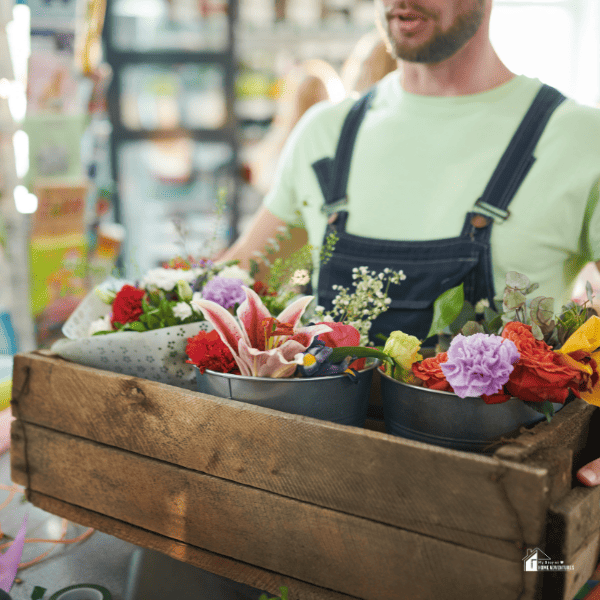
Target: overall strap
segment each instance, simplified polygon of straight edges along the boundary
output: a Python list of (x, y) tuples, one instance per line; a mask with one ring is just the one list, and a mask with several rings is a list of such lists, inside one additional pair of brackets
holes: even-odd
[(327, 214), (331, 214), (342, 210), (347, 204), (346, 192), (354, 143), (361, 123), (370, 105), (375, 94), (375, 87), (373, 87), (352, 106), (344, 121), (337, 146), (335, 156), (331, 158), (327, 157), (315, 162), (312, 166), (318, 178), (325, 202), (321, 210)]
[(498, 219), (505, 220), (509, 215), (508, 206), (535, 161), (533, 153), (547, 123), (555, 109), (566, 99), (564, 95), (553, 87), (543, 84), (518, 128), (487, 185), (482, 195), (475, 204), (474, 211)]

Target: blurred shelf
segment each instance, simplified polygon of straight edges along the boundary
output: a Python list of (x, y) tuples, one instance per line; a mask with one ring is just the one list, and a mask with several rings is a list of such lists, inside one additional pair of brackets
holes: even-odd
[(237, 138), (237, 129), (233, 127), (229, 128), (207, 129), (192, 129), (184, 128), (144, 130), (140, 129), (132, 129), (119, 126), (113, 126), (113, 135), (118, 138), (121, 142), (130, 141), (157, 140), (162, 140), (186, 137), (201, 142), (216, 142), (233, 143)]
[(227, 65), (229, 61), (228, 55), (224, 52), (212, 51), (194, 51), (170, 50), (153, 50), (145, 51), (119, 50), (112, 48), (106, 52), (107, 56), (107, 62), (113, 64), (114, 62), (122, 64), (144, 64), (155, 63), (160, 64), (195, 63), (216, 63)]

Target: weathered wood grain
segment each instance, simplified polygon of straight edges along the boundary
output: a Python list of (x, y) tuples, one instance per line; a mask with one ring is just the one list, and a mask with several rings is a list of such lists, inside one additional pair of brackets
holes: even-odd
[(436, 539), (235, 483), (118, 449), (25, 423), (25, 439), (15, 427), (14, 444), (26, 444), (28, 479), (31, 490), (51, 497), (193, 546), (315, 585), (367, 600), (401, 597), (422, 600), (440, 597), (450, 600), (469, 598), (512, 599), (534, 598), (537, 579), (524, 575), (521, 558), (510, 561)]
[(141, 547), (161, 552), (177, 560), (244, 584), (267, 591), (275, 596), (279, 596), (279, 589), (282, 585), (288, 588), (288, 600), (356, 600), (357, 596), (350, 596), (308, 584), (302, 581), (272, 572), (177, 541), (112, 518), (44, 495), (37, 492), (31, 492), (31, 501), (34, 505), (46, 511), (82, 525), (93, 528)]
[(550, 423), (543, 421), (530, 430), (526, 431), (521, 435), (496, 450), (495, 456), (502, 459), (524, 462), (528, 457), (544, 448), (560, 447), (572, 450), (574, 455), (578, 455), (586, 444), (590, 421), (597, 410), (595, 406), (591, 405), (580, 399), (576, 399), (566, 405), (555, 415)]
[(423, 534), (513, 561), (521, 560), (525, 547), (542, 545), (550, 488), (547, 470), (468, 453), (456, 452), (375, 432), (305, 418), (200, 394), (167, 385), (72, 364), (60, 359), (30, 354), (15, 357), (13, 408), (21, 421), (37, 424), (269, 492)]
[(557, 502), (551, 505), (549, 512), (549, 538), (547, 542), (547, 550), (562, 559), (575, 554), (588, 539), (596, 532), (600, 531), (600, 486), (596, 487), (577, 487), (572, 489), (570, 493)]
[(574, 565), (574, 570), (565, 572), (562, 600), (572, 600), (582, 586), (588, 579), (598, 563), (599, 550), (600, 546), (600, 532), (593, 533), (575, 554), (568, 556), (565, 560), (565, 564)]

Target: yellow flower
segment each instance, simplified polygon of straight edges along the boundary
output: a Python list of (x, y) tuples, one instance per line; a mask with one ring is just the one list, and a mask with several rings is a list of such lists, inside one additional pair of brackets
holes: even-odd
[[(412, 364), (423, 359), (422, 355), (418, 353), (422, 344), (419, 339), (399, 331), (393, 331), (390, 335), (386, 342), (383, 352), (394, 359), (401, 368), (402, 372), (400, 376), (401, 380), (411, 383), (415, 379), (411, 369)], [(389, 373), (389, 366), (386, 364), (386, 373)]]
[[(568, 356), (569, 353), (581, 350), (590, 353), (592, 358), (596, 361), (597, 366), (596, 370), (600, 373), (600, 329), (600, 318), (595, 315), (591, 317), (568, 338), (564, 344), (557, 352), (565, 355), (564, 358), (568, 364), (574, 368), (584, 371), (591, 375), (592, 373), (592, 367), (588, 365), (584, 365)], [(593, 405), (600, 406), (600, 380), (590, 392), (581, 392), (581, 398)]]

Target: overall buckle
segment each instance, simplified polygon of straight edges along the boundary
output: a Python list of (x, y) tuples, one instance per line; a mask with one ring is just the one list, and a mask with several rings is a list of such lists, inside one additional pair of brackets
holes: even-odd
[(331, 203), (325, 203), (321, 206), (320, 210), (324, 215), (330, 216), (335, 213), (339, 212), (348, 206), (348, 200), (347, 196)]
[(475, 211), (480, 213), (493, 219), (494, 223), (499, 222), (504, 222), (511, 214), (509, 210), (505, 210), (492, 205), (486, 202), (479, 198), (475, 203), (474, 209), (480, 209)]

